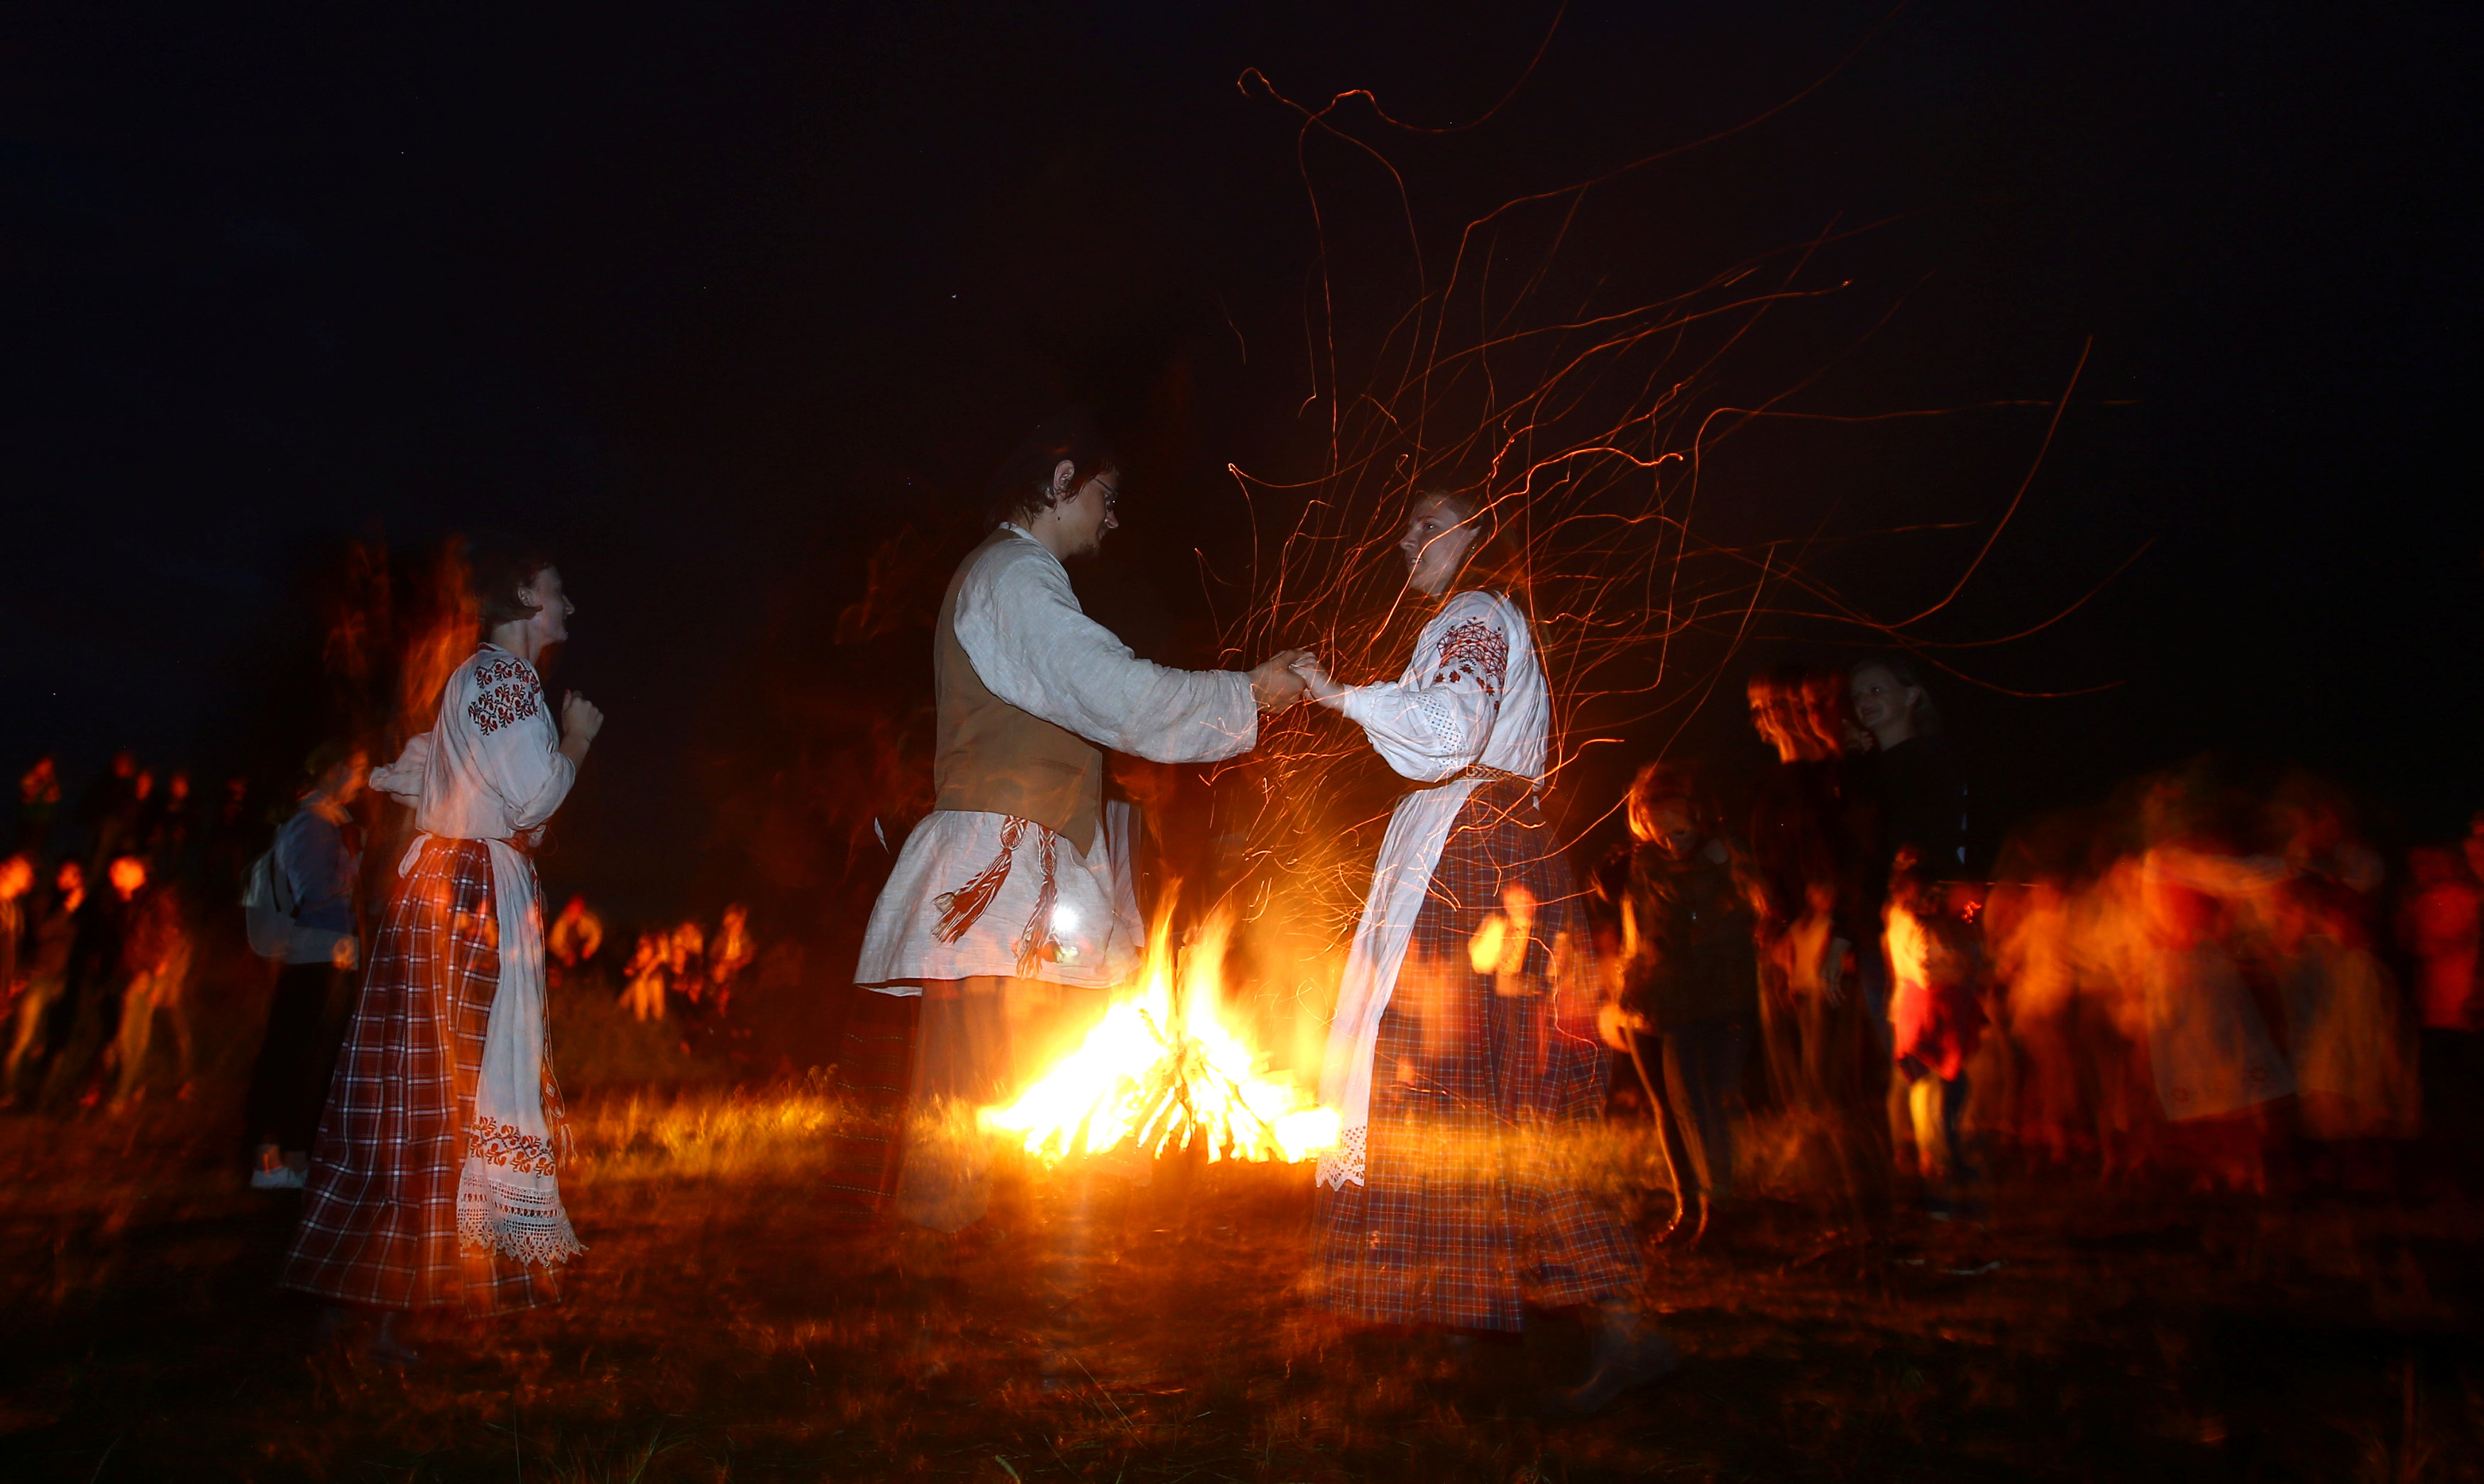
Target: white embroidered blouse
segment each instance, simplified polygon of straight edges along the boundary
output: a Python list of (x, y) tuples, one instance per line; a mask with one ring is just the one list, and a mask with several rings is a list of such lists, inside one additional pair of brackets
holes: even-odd
[(576, 766), (559, 750), (558, 732), (532, 664), (488, 641), (454, 672), (444, 688), (439, 718), (430, 732), (411, 740), (395, 764), (372, 769), (370, 786), (415, 807), (417, 830), (439, 838), (514, 840), (531, 835), (554, 814), (576, 780)]

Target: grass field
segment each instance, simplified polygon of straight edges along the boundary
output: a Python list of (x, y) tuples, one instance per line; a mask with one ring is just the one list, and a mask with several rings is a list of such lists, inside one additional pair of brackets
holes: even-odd
[[(1307, 1170), (1166, 1162), (1148, 1186), (1094, 1181), (1088, 1294), (1072, 1323), (1045, 1318), (1060, 1273), (1042, 1258), (1075, 1184), (1059, 1173), (1005, 1166), (994, 1216), (959, 1240), (838, 1230), (817, 1206), (812, 1183), (838, 1107), (799, 1083), (758, 1095), (697, 1088), (577, 1097), (584, 1153), (563, 1180), (588, 1254), (563, 1307), (480, 1325), (435, 1321), (415, 1332), (425, 1362), (405, 1373), (310, 1346), (311, 1311), (272, 1286), (298, 1197), (243, 1189), (229, 1141), (173, 1104), (128, 1120), (0, 1118), (0, 1475), (12, 1479), (2469, 1479), (2484, 1475), (2484, 1350), (2475, 1343), (2480, 1214), (2464, 1202), (2172, 1201), (2065, 1183), (2001, 1187), (1984, 1223), (1904, 1223), (1880, 1241), (1843, 1237), (1793, 1204), (1760, 1202), (1688, 1255), (1655, 1250), (1651, 1292), (1690, 1357), (1682, 1374), (1582, 1424), (1537, 1421), (1535, 1386), (1579, 1364), (1582, 1339), (1555, 1315), (1519, 1343), (1459, 1350), (1438, 1336), (1352, 1333), (1299, 1300), (1310, 1195)], [(1626, 1176), (1637, 1158), (1617, 1135), (1607, 1155)]]

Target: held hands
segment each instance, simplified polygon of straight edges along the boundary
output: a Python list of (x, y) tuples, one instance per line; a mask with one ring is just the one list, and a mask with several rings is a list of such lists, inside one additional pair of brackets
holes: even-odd
[(1307, 654), (1299, 650), (1285, 650), (1278, 653), (1248, 672), (1254, 699), (1262, 712), (1280, 711), (1294, 704), (1304, 694), (1304, 685), (1294, 668)]
[(1295, 651), (1292, 669), (1312, 700), (1335, 709), (1339, 704), (1347, 688), (1334, 681), (1315, 657), (1307, 651)]
[(561, 711), (562, 739), (559, 749), (575, 764), (580, 761), (604, 723), (604, 714), (583, 696), (573, 690), (564, 693)]
[(336, 969), (346, 971), (354, 970), (359, 960), (358, 939), (351, 936), (341, 937), (332, 948), (329, 960)]

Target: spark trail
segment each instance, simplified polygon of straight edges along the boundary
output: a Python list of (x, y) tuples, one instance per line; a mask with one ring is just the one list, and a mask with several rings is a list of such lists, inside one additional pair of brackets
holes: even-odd
[[(1651, 163), (1722, 140), (1797, 106), (1869, 46), (1877, 24), (1827, 72), (1750, 120), (1567, 184), (1517, 195), (1470, 213), (1424, 196), (1397, 150), (1457, 148), (1448, 139), (1512, 108), (1554, 42), (1550, 33), (1507, 95), (1471, 124), (1425, 129), (1392, 119), (1368, 90), (1350, 90), (1314, 108), (1287, 97), (1255, 69), (1239, 85), (1298, 117), (1297, 156), (1318, 252), (1305, 297), (1310, 388), (1300, 417), (1325, 423), (1324, 459), (1305, 479), (1228, 467), (1253, 516), (1247, 596), (1220, 637), (1233, 656), (1310, 646), (1348, 684), (1394, 677), (1427, 610), (1405, 587), (1395, 542), (1413, 498), (1435, 489), (1478, 498), (1514, 559), (1514, 598), (1529, 612), (1554, 701), (1547, 790), (1556, 794), (1586, 749), (1631, 737), (1667, 744), (1744, 645), (1793, 625), (1917, 651), (1971, 647), (1988, 638), (1934, 644), (1920, 627), (1968, 584), (2018, 508), (2077, 387), (2075, 370), (2057, 397), (1993, 399), (1966, 407), (1807, 411), (1788, 404), (1870, 342), (1904, 307), (1907, 284), (1859, 336), (1810, 312), (1824, 300), (1864, 291), (1827, 266), (1836, 246), (1889, 225), (1827, 223), (1805, 239), (1709, 269), (1687, 268), (1629, 244), (1627, 223), (1661, 216)], [(1720, 540), (1714, 463), (1720, 446), (1799, 421), (1863, 422), (1953, 416), (1990, 409), (2049, 412), (2032, 465), (1942, 602), (1901, 620), (1880, 621), (1806, 567), (1836, 537), (1817, 527)], [(1257, 752), (1220, 778), (1221, 831), (1243, 839), (1232, 895), (1280, 966), (1262, 988), (1324, 1012), (1387, 812), (1358, 737), (1308, 706), (1271, 722)], [(1738, 358), (1764, 328), (1805, 367), (1755, 400)], [(1551, 812), (1581, 834), (1606, 801), (1578, 800)]]

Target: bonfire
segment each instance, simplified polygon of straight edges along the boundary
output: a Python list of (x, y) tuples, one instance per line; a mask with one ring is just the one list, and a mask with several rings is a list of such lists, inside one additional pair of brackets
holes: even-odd
[(1230, 918), (1218, 913), (1196, 935), (1176, 969), (1167, 921), (1158, 921), (1137, 987), (1118, 999), (1078, 1048), (1063, 1058), (1008, 1106), (981, 1110), (984, 1127), (1020, 1137), (1027, 1152), (1048, 1161), (1124, 1149), (1148, 1157), (1203, 1143), (1208, 1159), (1300, 1162), (1336, 1145), (1339, 1120), (1294, 1079), (1268, 1073), (1267, 1058), (1220, 1016), (1218, 992)]

